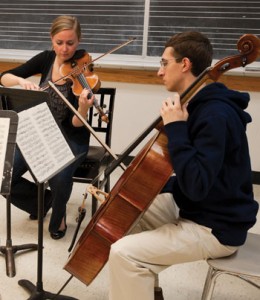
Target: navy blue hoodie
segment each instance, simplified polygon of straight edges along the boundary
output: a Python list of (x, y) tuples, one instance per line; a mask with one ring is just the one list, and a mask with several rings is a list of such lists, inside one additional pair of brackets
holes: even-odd
[(243, 93), (227, 89), (222, 83), (212, 83), (203, 88), (193, 97), (188, 106), (189, 117), (187, 122), (183, 121), (173, 122), (166, 125), (165, 129), (168, 139), (168, 149), (176, 176), (172, 177), (166, 185), (162, 192), (171, 192), (180, 210), (180, 216), (212, 229), (212, 232), (222, 244), (233, 246), (242, 245), (245, 241), (248, 229), (255, 224), (259, 204), (254, 200), (251, 173), (251, 166), (246, 131), (246, 126), (251, 120), (250, 115), (244, 111), (248, 107), (249, 97), (248, 93)]

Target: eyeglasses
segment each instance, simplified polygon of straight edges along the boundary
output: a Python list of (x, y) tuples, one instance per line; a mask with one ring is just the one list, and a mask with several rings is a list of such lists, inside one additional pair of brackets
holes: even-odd
[(163, 68), (165, 68), (168, 64), (170, 61), (175, 60), (176, 62), (180, 62), (181, 60), (181, 58), (173, 58), (171, 59), (167, 59), (169, 60), (164, 59), (160, 60), (160, 66)]

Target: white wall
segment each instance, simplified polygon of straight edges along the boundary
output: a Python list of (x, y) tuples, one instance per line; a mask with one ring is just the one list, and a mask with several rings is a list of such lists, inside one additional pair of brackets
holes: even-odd
[(251, 156), (252, 166), (252, 170), (255, 171), (260, 171), (260, 157), (259, 153), (260, 153), (259, 149), (260, 145), (260, 133), (259, 135), (260, 129), (260, 93), (252, 92), (250, 93), (251, 99), (251, 101), (249, 106), (247, 110), (250, 113), (253, 120), (251, 121), (253, 122), (248, 125), (248, 131), (247, 129), (248, 135), (249, 145)]
[[(159, 111), (162, 100), (172, 94), (165, 90), (165, 87), (161, 85), (153, 85), (135, 84), (111, 82), (102, 82), (103, 87), (117, 87), (114, 117), (112, 139), (112, 144), (111, 148), (113, 152), (119, 154), (134, 141), (134, 139), (156, 119), (159, 115)], [(253, 121), (247, 128), (252, 164), (252, 169), (255, 171), (260, 171), (260, 158), (259, 151), (260, 141), (259, 137), (260, 125), (260, 93), (250, 93), (251, 101), (247, 111), (251, 114)], [(139, 145), (141, 147), (134, 149), (133, 154), (137, 153), (143, 145)]]

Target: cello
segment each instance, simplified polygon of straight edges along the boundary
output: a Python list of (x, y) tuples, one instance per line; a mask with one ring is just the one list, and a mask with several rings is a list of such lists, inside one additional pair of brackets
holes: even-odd
[[(167, 148), (167, 138), (164, 132), (161, 116), (144, 132), (148, 132), (151, 128), (156, 128), (157, 132), (137, 155), (119, 179), (86, 227), (70, 255), (68, 260), (64, 267), (65, 270), (88, 286), (101, 271), (108, 259), (111, 245), (130, 231), (135, 225), (150, 205), (155, 197), (161, 190), (174, 171), (169, 158), (169, 154)], [(243, 67), (255, 61), (260, 55), (260, 40), (255, 36), (246, 34), (242, 36), (238, 41), (237, 46), (240, 54), (228, 57), (220, 61), (213, 66), (206, 69), (188, 89), (181, 96), (181, 105), (185, 104), (203, 83), (209, 80), (216, 81), (226, 71), (239, 67)], [(138, 139), (142, 140), (145, 136), (141, 135)]]

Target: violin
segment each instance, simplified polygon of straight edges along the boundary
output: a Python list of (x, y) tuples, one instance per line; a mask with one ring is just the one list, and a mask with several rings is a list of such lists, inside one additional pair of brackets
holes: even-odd
[(75, 96), (79, 96), (84, 88), (85, 82), (86, 79), (86, 84), (90, 87), (93, 92), (96, 92), (100, 88), (101, 84), (97, 75), (93, 73), (93, 69), (92, 58), (88, 53), (84, 51), (83, 57), (76, 59), (78, 58), (73, 58), (69, 60), (62, 64), (59, 70), (61, 75), (64, 80), (68, 80), (72, 81), (72, 90)]

